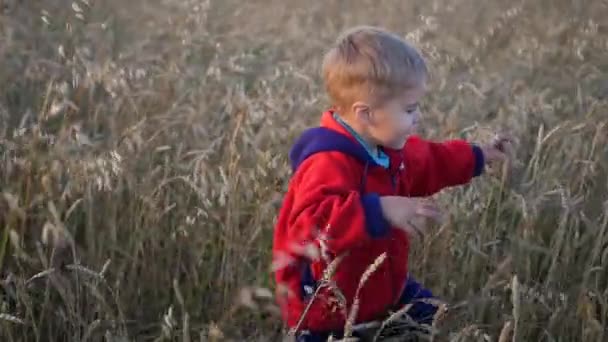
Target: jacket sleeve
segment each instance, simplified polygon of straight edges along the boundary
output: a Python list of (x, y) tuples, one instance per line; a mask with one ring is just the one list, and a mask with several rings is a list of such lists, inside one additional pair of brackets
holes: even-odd
[(351, 248), (370, 239), (379, 238), (388, 234), (390, 226), (384, 217), (381, 208), (379, 195), (374, 193), (363, 195), (359, 193), (360, 182), (349, 167), (343, 156), (330, 153), (320, 153), (308, 158), (299, 168), (295, 176), (297, 189), (295, 189), (294, 201), (289, 219), (288, 237), (292, 243), (304, 243), (313, 239), (318, 239), (322, 236), (328, 251), (335, 255), (339, 255)]
[(433, 318), (438, 308), (434, 305), (430, 303), (425, 303), (423, 299), (436, 299), (429, 289), (425, 288), (410, 275), (408, 275), (405, 287), (399, 299), (399, 304), (403, 306), (408, 304), (412, 305), (407, 313), (413, 320), (420, 324), (432, 324)]
[(485, 162), (482, 149), (463, 140), (450, 140), (440, 143), (423, 140), (417, 137), (412, 137), (407, 142), (403, 152), (404, 156), (405, 170), (402, 174), (404, 187), (401, 191), (407, 196), (429, 196), (447, 187), (466, 184), (473, 178), (483, 174)]

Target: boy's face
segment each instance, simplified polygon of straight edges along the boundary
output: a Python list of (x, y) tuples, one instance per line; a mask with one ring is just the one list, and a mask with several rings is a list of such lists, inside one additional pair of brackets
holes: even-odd
[(399, 95), (373, 108), (369, 106), (367, 111), (359, 112), (358, 119), (363, 121), (368, 136), (375, 144), (394, 149), (402, 149), (407, 139), (411, 134), (415, 133), (421, 119), (421, 115), (419, 103), (426, 91), (426, 84), (422, 81), (417, 87), (408, 89)]

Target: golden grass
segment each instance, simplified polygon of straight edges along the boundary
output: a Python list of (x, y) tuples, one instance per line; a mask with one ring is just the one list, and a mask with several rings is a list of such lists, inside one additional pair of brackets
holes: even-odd
[(357, 24), (382, 25), (411, 39), (427, 55), (432, 71), (432, 91), (425, 101), (426, 137), (485, 139), (495, 129), (509, 129), (517, 138), (516, 161), (505, 174), (499, 170), (469, 186), (439, 194), (450, 220), (415, 245), (411, 265), (414, 275), (448, 303), (448, 310), (434, 329), (433, 340), (603, 341), (608, 338), (608, 30), (606, 1), (524, 0), (515, 2), (460, 0), (452, 1), (372, 1), (368, 0), (286, 3), (275, 0), (243, 2), (234, 0), (20, 1), (0, 1), (0, 324), (0, 341), (281, 340), (282, 333), (276, 307), (269, 296), (272, 232), (278, 196), (285, 190), (290, 173), (286, 154), (294, 136), (316, 121), (327, 104), (319, 80), (320, 56), (341, 30)]

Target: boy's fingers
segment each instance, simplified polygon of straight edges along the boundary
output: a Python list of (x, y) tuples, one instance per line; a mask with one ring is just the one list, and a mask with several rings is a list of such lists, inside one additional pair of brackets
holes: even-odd
[(498, 148), (499, 152), (495, 153), (493, 153), (492, 158), (493, 160), (502, 161), (506, 160), (506, 156), (504, 152), (504, 146), (500, 146), (502, 147)]
[(427, 217), (431, 217), (435, 216), (439, 213), (439, 209), (435, 207), (427, 205), (422, 205), (417, 208), (416, 213), (418, 215)]
[(424, 234), (422, 230), (413, 223), (412, 222), (408, 222), (405, 227), (406, 231), (411, 235), (415, 235), (419, 237), (419, 238), (423, 238)]
[(422, 202), (418, 205), (418, 209), (429, 210), (440, 211), (439, 206), (433, 201), (424, 201), (426, 202)]
[(500, 132), (496, 133), (495, 138), (497, 140), (512, 141), (514, 140), (514, 136), (511, 133), (502, 131), (503, 132)]
[(511, 147), (510, 146), (514, 141), (514, 139), (512, 135), (507, 133), (500, 133), (496, 135), (494, 139), (493, 144), (496, 148), (502, 152), (505, 152), (506, 149)]
[(435, 221), (440, 223), (443, 219), (443, 216), (441, 211), (436, 205), (428, 204), (424, 204), (426, 205), (422, 205), (417, 209), (416, 214), (422, 216), (432, 219)]
[(509, 147), (507, 146), (511, 145), (507, 142), (502, 142), (495, 144), (495, 148), (500, 151), (500, 152), (505, 153)]
[(508, 159), (506, 152), (505, 146), (496, 146), (493, 148), (487, 149), (486, 153), (486, 159), (491, 162), (498, 161), (504, 161)]
[(434, 223), (442, 224), (444, 221), (444, 217), (443, 213), (439, 212), (437, 214), (430, 218), (436, 222)]

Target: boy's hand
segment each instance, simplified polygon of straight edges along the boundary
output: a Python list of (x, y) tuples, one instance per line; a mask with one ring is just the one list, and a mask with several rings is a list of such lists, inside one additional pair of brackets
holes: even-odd
[(481, 146), (482, 151), (483, 151), (486, 164), (492, 164), (495, 162), (501, 162), (508, 161), (510, 157), (511, 151), (511, 147), (513, 142), (513, 138), (508, 134), (501, 133), (496, 135), (496, 136), (491, 143)]
[(383, 212), (386, 219), (393, 226), (403, 230), (410, 234), (418, 235), (420, 236), (424, 234), (425, 222), (430, 219), (438, 223), (442, 222), (442, 215), (437, 205), (433, 202), (427, 199), (411, 198), (399, 196), (385, 196), (380, 199)]

